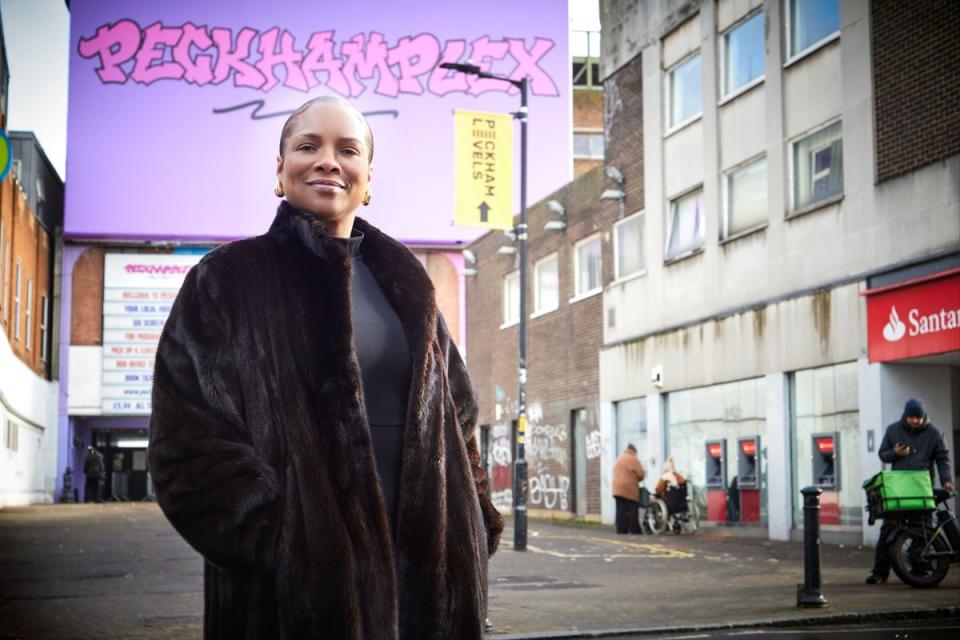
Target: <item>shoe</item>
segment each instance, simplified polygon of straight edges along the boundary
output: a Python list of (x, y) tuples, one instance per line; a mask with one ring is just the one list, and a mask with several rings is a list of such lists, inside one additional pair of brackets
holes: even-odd
[(887, 576), (880, 575), (872, 573), (866, 578), (865, 583), (872, 585), (885, 583), (887, 580)]

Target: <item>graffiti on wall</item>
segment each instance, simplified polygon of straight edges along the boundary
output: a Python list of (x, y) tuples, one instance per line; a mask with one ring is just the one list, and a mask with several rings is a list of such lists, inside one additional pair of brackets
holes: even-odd
[(547, 509), (554, 509), (569, 510), (570, 476), (560, 474), (540, 473), (529, 477), (529, 500), (531, 504), (541, 506)]
[(602, 440), (600, 430), (594, 430), (585, 436), (586, 456), (588, 460), (595, 459), (601, 457), (602, 451)]

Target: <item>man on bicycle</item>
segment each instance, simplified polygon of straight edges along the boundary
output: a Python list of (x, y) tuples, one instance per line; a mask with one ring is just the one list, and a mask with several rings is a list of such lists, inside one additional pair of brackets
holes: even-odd
[[(906, 402), (901, 419), (888, 426), (881, 444), (878, 454), (883, 463), (890, 463), (894, 471), (913, 470), (929, 470), (933, 481), (933, 466), (936, 465), (943, 488), (951, 493), (954, 487), (950, 465), (949, 454), (940, 431), (928, 421), (924, 407), (920, 401), (912, 398)], [(896, 525), (894, 520), (884, 520), (875, 554), (875, 563), (870, 575), (866, 578), (866, 584), (878, 584), (886, 581), (890, 571), (889, 560), (889, 546), (887, 538)]]

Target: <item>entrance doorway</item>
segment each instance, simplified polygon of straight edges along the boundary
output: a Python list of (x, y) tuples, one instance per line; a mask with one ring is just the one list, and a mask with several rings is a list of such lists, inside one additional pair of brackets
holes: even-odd
[(97, 449), (103, 453), (106, 470), (106, 480), (104, 490), (105, 499), (112, 501), (133, 501), (152, 500), (154, 496), (147, 468), (147, 445), (148, 439), (146, 430), (94, 430), (93, 437)]

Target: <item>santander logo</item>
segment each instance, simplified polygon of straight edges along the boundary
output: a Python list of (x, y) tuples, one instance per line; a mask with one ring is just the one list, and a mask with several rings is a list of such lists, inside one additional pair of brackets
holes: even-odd
[(889, 319), (883, 329), (883, 337), (889, 342), (898, 342), (906, 333), (906, 325), (900, 320), (895, 306), (892, 305)]

